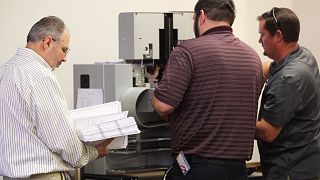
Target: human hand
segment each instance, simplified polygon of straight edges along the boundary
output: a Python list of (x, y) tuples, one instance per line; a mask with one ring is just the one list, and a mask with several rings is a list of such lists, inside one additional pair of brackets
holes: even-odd
[(269, 69), (270, 65), (272, 61), (270, 60), (265, 60), (262, 62), (263, 68), (263, 75), (265, 80), (267, 80), (268, 79), (270, 74)]
[(145, 75), (148, 79), (153, 80), (157, 78), (159, 73), (159, 66), (157, 65), (148, 65), (150, 66), (146, 66), (146, 71), (147, 71), (146, 75)]
[(168, 115), (162, 116), (162, 118), (167, 122), (171, 121), (170, 120), (170, 114), (166, 114)]
[(114, 138), (109, 138), (111, 139), (107, 139), (105, 140), (101, 143), (95, 146), (98, 152), (98, 158), (100, 158), (105, 156), (109, 153), (108, 152), (107, 146), (111, 143)]

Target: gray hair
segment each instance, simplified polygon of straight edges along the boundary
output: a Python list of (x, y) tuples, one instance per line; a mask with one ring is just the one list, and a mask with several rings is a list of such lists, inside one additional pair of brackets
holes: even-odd
[(49, 16), (43, 18), (33, 25), (29, 32), (27, 36), (27, 42), (31, 41), (32, 42), (36, 42), (41, 40), (47, 36), (50, 36), (57, 41), (61, 40), (60, 39), (61, 34), (66, 30), (67, 30), (66, 26), (62, 19), (59, 18), (55, 16)]

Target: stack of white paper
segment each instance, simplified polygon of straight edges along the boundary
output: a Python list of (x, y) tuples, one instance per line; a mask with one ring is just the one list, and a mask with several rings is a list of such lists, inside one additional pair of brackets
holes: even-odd
[(85, 142), (89, 142), (94, 141), (111, 138), (121, 136), (136, 134), (140, 133), (139, 129), (138, 129), (134, 119), (133, 117), (129, 117), (129, 118), (115, 120), (110, 122), (105, 122), (92, 126), (80, 129), (77, 130), (77, 133), (80, 139)]
[(115, 149), (124, 148), (128, 145), (128, 140), (127, 135), (137, 134), (141, 132), (140, 131), (137, 126), (136, 122), (133, 117), (127, 117), (128, 111), (121, 112), (121, 104), (118, 100), (114, 102), (108, 103), (72, 110), (71, 109), (70, 114), (72, 121), (71, 123), (76, 131), (78, 136), (82, 142), (88, 142), (93, 145), (97, 144), (104, 139), (115, 138), (108, 146), (109, 149)]

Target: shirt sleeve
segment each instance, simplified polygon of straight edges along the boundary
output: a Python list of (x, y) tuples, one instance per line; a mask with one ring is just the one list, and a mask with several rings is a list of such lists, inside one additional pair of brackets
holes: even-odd
[(292, 76), (283, 76), (283, 77), (273, 80), (272, 84), (269, 88), (266, 94), (266, 98), (263, 107), (262, 117), (267, 121), (272, 124), (283, 127), (293, 118), (296, 112), (301, 104), (301, 97), (298, 89)]
[(173, 50), (170, 56), (164, 70), (163, 78), (155, 89), (154, 94), (160, 101), (177, 108), (182, 100), (185, 93), (190, 83), (192, 78), (193, 70), (192, 60), (189, 52), (185, 48), (178, 46)]
[(68, 162), (71, 166), (76, 167), (81, 167), (85, 165), (90, 161), (96, 159), (98, 155), (97, 149), (95, 147), (83, 144), (79, 139), (71, 126), (70, 122), (70, 117), (68, 113), (68, 108), (65, 99), (57, 82), (55, 78), (49, 76), (44, 78), (33, 85), (32, 92), (33, 96), (30, 103), (32, 108), (34, 122), (36, 127), (37, 135), (42, 142), (53, 152), (59, 155), (64, 161)]

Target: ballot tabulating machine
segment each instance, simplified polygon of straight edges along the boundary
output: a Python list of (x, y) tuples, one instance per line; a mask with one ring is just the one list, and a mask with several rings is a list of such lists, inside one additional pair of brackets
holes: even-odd
[(194, 37), (193, 30), (193, 12), (146, 13), (135, 12), (119, 13), (119, 59), (125, 60), (121, 63), (110, 63), (78, 64), (74, 65), (74, 104), (77, 105), (78, 93), (78, 88), (84, 88), (103, 89), (103, 103), (119, 100), (123, 111), (128, 110), (129, 112), (128, 116), (134, 116), (141, 133), (137, 135), (133, 135), (129, 136), (128, 146), (125, 149), (109, 151), (108, 156), (94, 161), (86, 166), (84, 172), (88, 174), (97, 174), (102, 175), (128, 173), (129, 172), (165, 169), (169, 167), (172, 161), (170, 153), (170, 143), (169, 132), (167, 124), (156, 112), (151, 104), (151, 99), (153, 92), (153, 87), (161, 80), (164, 67), (173, 48), (180, 42)]

